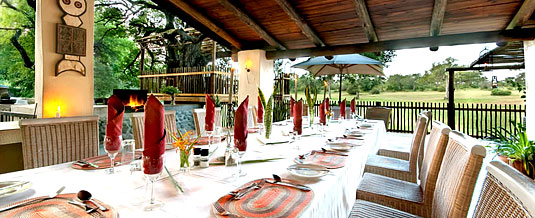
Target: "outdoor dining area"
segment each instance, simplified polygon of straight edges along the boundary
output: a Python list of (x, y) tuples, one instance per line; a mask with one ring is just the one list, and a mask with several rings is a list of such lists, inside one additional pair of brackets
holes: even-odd
[[(178, 17), (211, 39), (211, 63), (199, 67), (167, 68), (158, 72), (146, 69), (145, 56), (155, 57), (146, 45), (161, 43), (164, 33), (136, 40), (140, 44), (139, 89), (116, 89), (106, 99), (95, 99), (93, 41), (95, 1), (75, 1), (71, 8), (70, 1), (39, 0), (36, 6), (35, 69), (35, 104), (20, 107), (30, 108), (32, 114), (13, 118), (8, 122), (0, 122), (0, 217), (206, 217), (325, 218), (494, 217), (535, 217), (535, 122), (535, 106), (518, 110), (520, 123), (516, 130), (506, 129), (503, 137), (516, 142), (505, 145), (505, 141), (489, 140), (459, 127), (463, 121), (455, 102), (455, 72), (465, 68), (447, 68), (447, 106), (411, 104), (407, 114), (394, 113), (400, 104), (363, 104), (356, 95), (343, 99), (342, 88), (345, 77), (351, 74), (384, 76), (382, 57), (373, 59), (368, 56), (391, 50), (425, 48), (436, 51), (445, 46), (479, 43), (496, 43), (498, 48), (480, 56), (481, 70), (506, 69), (526, 69), (526, 84), (535, 83), (535, 0), (398, 1), (364, 0), (289, 1), (285, 0), (250, 1), (208, 0), (154, 0), (147, 4), (168, 8)], [(329, 99), (326, 87), (306, 86), (303, 98), (297, 95), (297, 75), (276, 72), (275, 59), (294, 60), (303, 57), (309, 58), (290, 67), (307, 71), (312, 77), (336, 77), (339, 87), (337, 100)], [(504, 49), (509, 42), (523, 45), (522, 66), (506, 65), (508, 57), (502, 55), (498, 61), (490, 63), (482, 58)], [(527, 84), (525, 104), (535, 104), (535, 90)], [(216, 67), (216, 63), (226, 58), (232, 61), (232, 67)], [(396, 133), (392, 128), (394, 119), (406, 128)], [(484, 112), (506, 113), (505, 109), (490, 110), (485, 107)], [(84, 39), (65, 38), (68, 31)], [(294, 82), (295, 92), (292, 96), (288, 84)]]

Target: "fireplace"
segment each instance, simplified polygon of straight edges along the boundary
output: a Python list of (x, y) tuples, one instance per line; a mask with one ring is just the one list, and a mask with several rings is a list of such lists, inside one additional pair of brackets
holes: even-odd
[(121, 89), (114, 89), (112, 93), (120, 98), (125, 106), (125, 112), (143, 112), (144, 110), (144, 105), (147, 100), (147, 95), (148, 91), (146, 90), (141, 90)]

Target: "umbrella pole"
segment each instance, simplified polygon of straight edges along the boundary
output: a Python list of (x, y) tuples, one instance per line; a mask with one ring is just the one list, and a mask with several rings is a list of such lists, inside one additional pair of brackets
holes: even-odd
[(341, 99), (342, 85), (343, 73), (343, 69), (340, 69), (340, 79), (339, 83), (340, 81), (339, 92), (339, 104), (341, 103)]

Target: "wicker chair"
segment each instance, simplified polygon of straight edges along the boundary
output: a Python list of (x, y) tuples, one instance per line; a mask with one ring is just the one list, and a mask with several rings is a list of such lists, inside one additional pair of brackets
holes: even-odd
[(357, 198), (371, 202), (377, 203), (399, 209), (404, 211), (423, 216), (428, 214), (431, 208), (436, 181), (437, 177), (448, 141), (451, 129), (445, 124), (435, 121), (433, 127), (430, 137), (427, 152), (423, 162), (423, 178), (419, 184), (400, 180), (374, 174), (365, 173), (357, 191)]
[[(205, 129), (204, 131), (205, 124), (204, 126), (205, 116), (206, 112), (205, 109), (193, 109), (193, 114), (196, 131), (196, 135), (206, 136)], [(220, 126), (222, 125), (221, 114), (221, 109), (216, 107), (215, 112), (215, 120), (214, 125), (216, 126)]]
[(376, 155), (372, 155), (368, 156), (366, 163), (364, 172), (376, 174), (385, 176), (410, 182), (415, 183), (417, 182), (417, 158), (419, 147), (426, 132), (426, 128), (428, 120), (425, 115), (419, 115), (418, 121), (416, 122), (415, 129), (413, 136), (411, 148), (411, 156), (408, 161), (384, 156)]
[[(479, 143), (475, 139), (456, 131), (451, 131), (448, 143), (438, 175), (430, 213), (424, 215), (424, 217), (466, 217), (473, 193), (474, 188), (486, 151), (484, 147), (475, 143)], [(375, 203), (363, 200), (357, 200), (351, 212), (350, 217), (420, 217), (406, 212)], [(424, 159), (424, 166), (426, 165)]]
[[(132, 113), (130, 118), (132, 122), (133, 134), (136, 145), (136, 149), (143, 147), (144, 135), (144, 113)], [(175, 111), (165, 111), (164, 118), (164, 125), (167, 132), (165, 140), (166, 144), (170, 144), (174, 142), (171, 134), (177, 131), (176, 122)]]
[(531, 180), (515, 169), (501, 161), (492, 161), (487, 167), (488, 172), (474, 213), (474, 218), (493, 218), (516, 217), (535, 217), (535, 182)]
[[(379, 149), (377, 154), (383, 156), (391, 157), (400, 159), (405, 160), (409, 160), (410, 153), (410, 149), (408, 146), (407, 149), (399, 150), (400, 149), (383, 148)], [(421, 174), (421, 168), (424, 155), (425, 145), (425, 139), (427, 134), (425, 134), (422, 139), (422, 143), (419, 148), (418, 155), (418, 173)], [(432, 115), (431, 111), (427, 111), (425, 110), (420, 112), (420, 114), (425, 114), (428, 118), (428, 120), (432, 120)], [(428, 122), (429, 125), (432, 122)]]
[(22, 136), (22, 143), (23, 163), (24, 169), (28, 169), (52, 165), (79, 160), (98, 155), (98, 147), (99, 143), (98, 136), (98, 116), (88, 116), (84, 117), (49, 118), (41, 119), (25, 119), (20, 121), (20, 125)]
[(366, 110), (365, 118), (368, 119), (383, 120), (385, 124), (386, 129), (388, 130), (388, 128), (390, 121), (391, 108), (381, 107), (371, 107)]

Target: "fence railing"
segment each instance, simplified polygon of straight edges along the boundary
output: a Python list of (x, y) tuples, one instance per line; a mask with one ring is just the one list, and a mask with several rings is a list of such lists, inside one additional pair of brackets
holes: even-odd
[[(491, 137), (491, 130), (500, 127), (514, 134), (516, 133), (514, 127), (516, 123), (522, 122), (526, 112), (526, 105), (496, 104), (477, 104), (455, 103), (454, 129), (460, 131), (477, 138), (484, 138)], [(417, 118), (418, 114), (423, 110), (431, 111), (432, 115), (431, 119), (440, 121), (444, 123), (448, 124), (448, 103), (416, 102), (356, 101), (356, 111), (358, 115), (365, 116), (367, 108), (380, 106), (391, 108), (390, 124), (388, 130), (394, 132), (411, 133), (414, 129), (414, 122)], [(284, 110), (289, 111), (289, 101), (275, 103), (274, 111)], [(319, 105), (321, 101), (315, 102), (314, 113), (316, 117), (319, 112)], [(289, 117), (289, 113), (279, 116), (273, 116), (281, 120), (285, 119)], [(337, 107), (339, 106), (337, 101), (331, 101), (329, 105)], [(510, 133), (502, 131), (506, 135)], [(346, 103), (347, 107), (349, 107), (349, 102)]]
[(32, 114), (18, 113), (14, 112), (0, 111), (0, 122), (19, 121), (17, 120), (26, 119), (32, 119), (36, 118), (36, 116)]

